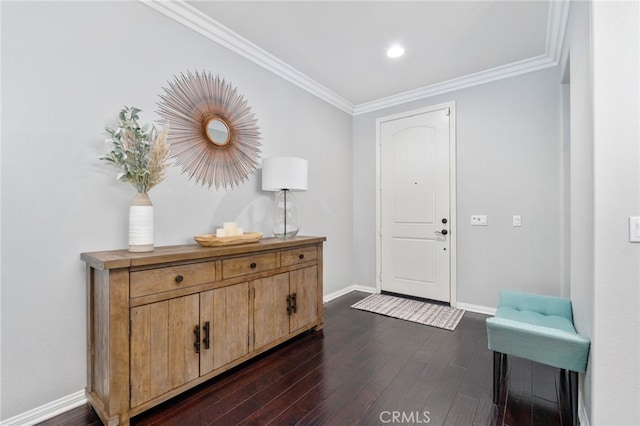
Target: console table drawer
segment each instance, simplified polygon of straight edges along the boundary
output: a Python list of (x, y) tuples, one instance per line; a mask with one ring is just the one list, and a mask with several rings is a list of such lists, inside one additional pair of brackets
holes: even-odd
[(139, 297), (205, 283), (215, 281), (215, 262), (204, 262), (199, 263), (166, 267), (142, 271), (131, 272), (130, 277), (130, 298)]
[(298, 249), (292, 250), (286, 250), (281, 253), (281, 263), (283, 267), (316, 260), (318, 256), (318, 251), (316, 246), (309, 247), (303, 247)]
[(244, 275), (271, 270), (277, 268), (277, 260), (276, 253), (265, 254), (228, 259), (222, 261), (222, 278), (227, 279)]

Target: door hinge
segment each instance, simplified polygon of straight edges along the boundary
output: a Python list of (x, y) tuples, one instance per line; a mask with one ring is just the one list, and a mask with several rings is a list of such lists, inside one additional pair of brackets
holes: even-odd
[(446, 116), (450, 116), (450, 108), (446, 108), (445, 115)]

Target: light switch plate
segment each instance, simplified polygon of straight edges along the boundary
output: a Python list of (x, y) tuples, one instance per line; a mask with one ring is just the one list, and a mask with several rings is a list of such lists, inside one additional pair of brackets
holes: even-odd
[(629, 241), (632, 242), (640, 242), (640, 217), (629, 217)]
[(521, 227), (522, 225), (521, 216), (519, 215), (513, 215), (513, 222), (512, 222), (514, 227)]

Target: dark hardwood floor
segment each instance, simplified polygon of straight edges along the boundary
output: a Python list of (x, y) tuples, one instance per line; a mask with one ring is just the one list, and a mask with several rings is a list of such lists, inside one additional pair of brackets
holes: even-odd
[[(467, 312), (454, 332), (426, 326), (353, 309), (349, 306), (368, 294), (354, 292), (325, 304), (325, 326), (323, 332), (309, 332), (245, 364), (132, 419), (132, 425), (223, 425), (246, 424), (300, 425), (397, 424), (458, 425), (567, 425), (566, 380), (558, 370), (510, 356), (500, 405), (492, 405), (492, 354), (487, 348), (485, 321), (486, 316)], [(100, 420), (88, 404), (46, 421), (42, 425), (100, 425)]]

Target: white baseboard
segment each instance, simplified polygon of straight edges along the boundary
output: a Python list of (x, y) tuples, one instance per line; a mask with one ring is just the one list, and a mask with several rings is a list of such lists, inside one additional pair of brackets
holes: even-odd
[(39, 423), (87, 403), (87, 400), (84, 389), (46, 404), (0, 422), (0, 426), (30, 426)]
[(466, 303), (462, 302), (458, 302), (455, 307), (471, 312), (494, 316), (496, 312), (496, 308), (493, 308), (485, 306)]
[(584, 396), (583, 392), (579, 391), (578, 408), (578, 418), (580, 426), (590, 426), (590, 424), (588, 416), (584, 402)]
[(326, 303), (337, 298), (354, 291), (359, 291), (369, 293), (376, 293), (376, 287), (368, 287), (356, 285), (352, 285), (350, 286), (332, 293), (328, 294), (323, 297), (323, 302)]

